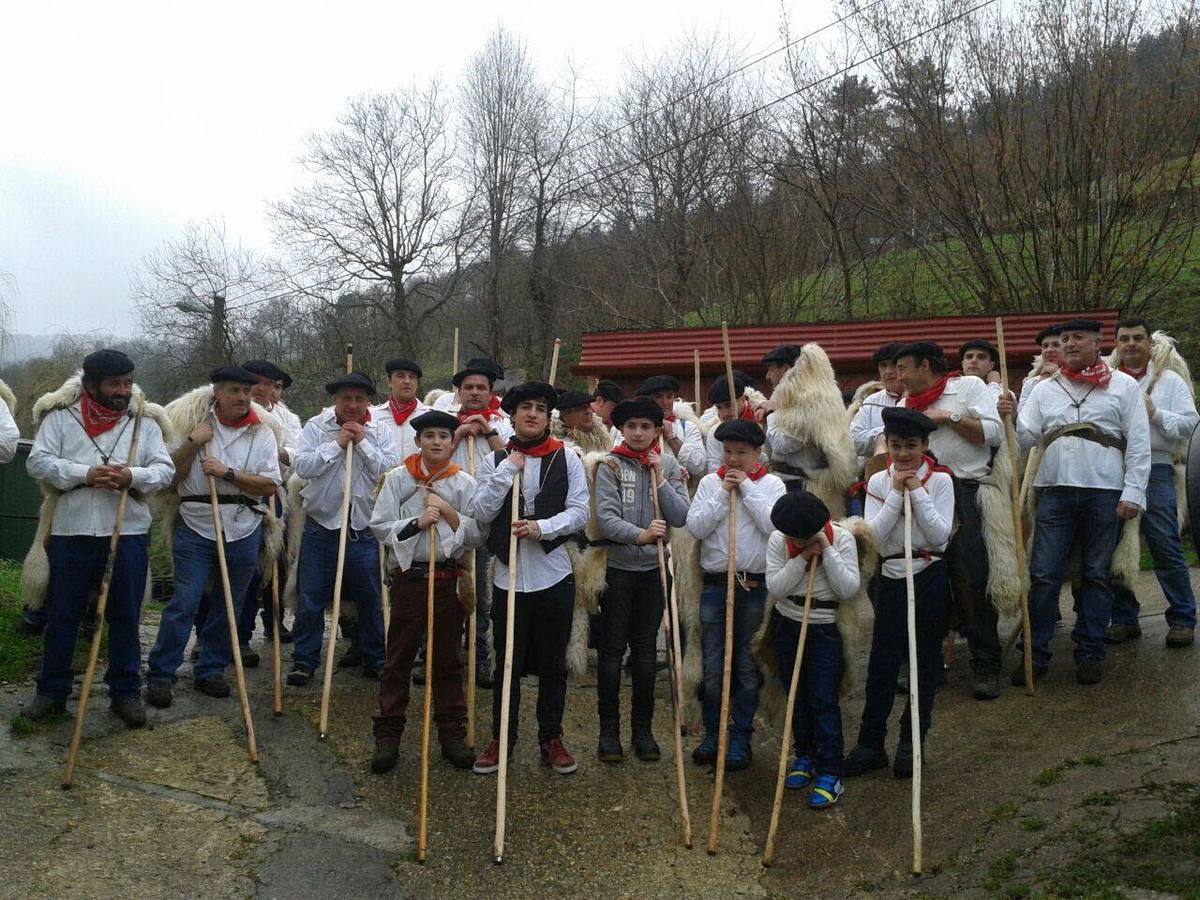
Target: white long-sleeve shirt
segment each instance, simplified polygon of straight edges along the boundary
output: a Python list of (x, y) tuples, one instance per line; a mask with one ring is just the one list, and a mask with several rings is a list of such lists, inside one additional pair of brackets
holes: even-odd
[[(294, 456), (294, 469), (299, 477), (308, 481), (301, 493), (306, 514), (326, 529), (340, 529), (345, 473), (345, 449), (336, 443), (341, 430), (332, 407), (309, 419), (304, 427), (299, 445)], [(365, 425), (365, 436), (361, 442), (354, 444), (351, 488), (350, 529), (357, 531), (369, 527), (376, 485), (384, 473), (399, 462), (390, 429), (373, 416)]]
[[(928, 408), (960, 414), (963, 418), (970, 417), (980, 419), (984, 440), (982, 444), (973, 444), (961, 435), (949, 424), (938, 427), (929, 437), (930, 450), (940, 464), (948, 468), (960, 479), (977, 480), (988, 477), (991, 466), (992, 450), (1000, 445), (1003, 435), (1003, 428), (997, 410), (997, 395), (977, 376), (963, 376), (949, 379), (943, 394)], [(899, 405), (906, 405), (903, 398)]]
[[(109, 464), (127, 463), (134, 424), (132, 416), (91, 440), (82, 426), (80, 406), (77, 401), (70, 409), (55, 409), (46, 414), (38, 428), (27, 463), (27, 472), (34, 479), (45, 482), (63, 493), (58, 499), (51, 527), (51, 534), (63, 536), (109, 536), (114, 532), (120, 492), (87, 487), (85, 481), (89, 468), (104, 464), (107, 455)], [(148, 415), (142, 419), (135, 465), (131, 466), (131, 491), (127, 500), (121, 533), (135, 535), (147, 533), (152, 522), (147, 496), (170, 485), (176, 471), (157, 422)]]
[(411, 424), (414, 419), (431, 409), (419, 401), (416, 407), (403, 424), (397, 424), (391, 410), (389, 401), (385, 399), (383, 403), (372, 407), (372, 418), (387, 426), (391, 430), (394, 444), (399, 462), (403, 462), (407, 457), (418, 451), (416, 444), (416, 436)]
[[(537, 520), (541, 535), (539, 540), (522, 539), (518, 541), (518, 557), (516, 590), (525, 593), (547, 589), (572, 574), (572, 564), (565, 545), (561, 545), (547, 553), (540, 542), (579, 532), (586, 528), (590, 515), (590, 497), (585, 470), (579, 456), (564, 446), (563, 453), (567, 468), (568, 484), (564, 510), (548, 519)], [(486, 455), (479, 470), (478, 485), (473, 503), (474, 517), (485, 534), (511, 494), (513, 479), (518, 470), (508, 457), (495, 466), (493, 452)], [(521, 492), (523, 507), (518, 518), (529, 519), (534, 515), (534, 503), (540, 488), (541, 465), (550, 461), (550, 457), (527, 457), (522, 471)], [(493, 583), (498, 589), (507, 590), (509, 583), (508, 559), (496, 558)]]
[[(804, 599), (807, 589), (807, 561), (800, 556), (789, 557), (785, 534), (775, 530), (768, 540), (766, 563), (766, 580), (768, 592), (776, 598), (775, 608), (783, 616), (793, 621), (802, 622)], [(831, 545), (822, 551), (821, 558), (813, 583), (813, 601), (829, 601), (840, 602), (851, 598), (859, 591), (860, 581), (857, 547), (854, 536), (848, 531), (835, 523)], [(818, 609), (814, 607), (810, 610), (809, 619), (810, 624), (833, 624), (836, 620), (836, 609)], [(798, 597), (796, 602), (787, 598)]]
[[(181, 502), (180, 515), (187, 526), (202, 537), (216, 541), (212, 518), (208, 477), (202, 472), (202, 462), (207, 454), (239, 472), (268, 478), (278, 486), (283, 482), (278, 460), (278, 442), (267, 424), (234, 428), (227, 427), (214, 419), (212, 423), (214, 437), (211, 442), (194, 456), (188, 473), (176, 488), (180, 496), (204, 496), (205, 502)], [(224, 538), (227, 543), (240, 540), (251, 534), (263, 521), (263, 516), (242, 504), (218, 504)], [(235, 495), (242, 492), (235, 485), (217, 477), (215, 481), (218, 495)], [(251, 498), (265, 504), (265, 498)]]
[[(1152, 463), (1172, 463), (1176, 445), (1181, 441), (1189, 439), (1199, 420), (1194, 399), (1182, 377), (1168, 369), (1162, 373), (1150, 393), (1150, 397), (1156, 408), (1155, 416), (1149, 418), (1151, 455)], [(1154, 379), (1154, 366), (1148, 366), (1147, 371), (1136, 381), (1144, 393)]]
[[(953, 523), (955, 503), (952, 477), (944, 472), (929, 472), (929, 465), (924, 462), (918, 470), (918, 478), (925, 482), (922, 489), (910, 492), (913, 517), (912, 538), (914, 574), (924, 570), (931, 562), (920, 557), (918, 551), (925, 550), (944, 552), (948, 544)], [(904, 513), (903, 492), (893, 489), (894, 465), (872, 475), (868, 483), (864, 517), (875, 531), (878, 539), (878, 552), (881, 557), (904, 555)], [(905, 564), (903, 558), (883, 561), (882, 576), (897, 579), (905, 578)]]
[[(756, 482), (746, 478), (737, 489), (736, 556), (736, 570), (760, 574), (765, 571), (767, 541), (774, 528), (769, 517), (774, 504), (786, 491), (784, 483), (778, 476), (768, 473)], [(714, 472), (701, 479), (687, 517), (687, 526), (690, 533), (701, 542), (700, 560), (703, 571), (712, 574), (726, 573), (729, 555), (728, 536), (728, 522), (731, 494), (723, 489), (721, 478)]]
[(1017, 435), (1022, 448), (1028, 449), (1040, 443), (1046, 435), (1067, 424), (1091, 423), (1110, 436), (1125, 438), (1125, 452), (1076, 436), (1061, 436), (1046, 448), (1034, 484), (1036, 488), (1057, 486), (1121, 490), (1121, 500), (1145, 509), (1150, 463), (1150, 428), (1141, 389), (1133, 378), (1119, 371), (1113, 371), (1107, 388), (1072, 382), (1059, 373), (1035, 385), (1018, 416)]
[(882, 409), (897, 406), (903, 395), (893, 395), (882, 389), (864, 398), (850, 425), (850, 435), (857, 454), (867, 458), (874, 455), (876, 443), (883, 431)]
[[(723, 442), (716, 439), (715, 432), (720, 423), (718, 421), (705, 437), (707, 472), (714, 472), (723, 465)], [(766, 444), (760, 453), (760, 461), (764, 463), (769, 462), (766, 451)]]
[(12, 460), (16, 453), (20, 434), (19, 429), (6, 403), (0, 400), (0, 464), (7, 463)]
[[(427, 564), (429, 557), (428, 529), (421, 528), (401, 541), (399, 536), (411, 523), (415, 523), (425, 508), (425, 492), (404, 465), (391, 469), (386, 478), (375, 503), (370, 522), (373, 532), (388, 554), (388, 567), (406, 571), (415, 564)], [(480, 544), (481, 533), (472, 515), (472, 505), (477, 482), (463, 470), (449, 477), (437, 480), (430, 489), (449, 503), (459, 514), (459, 528), (451, 528), (445, 517), (438, 522), (435, 558), (438, 562), (461, 559), (466, 551)]]
[[(485, 458), (489, 457), (494, 452), (489, 445), (488, 439), (480, 435), (473, 438), (463, 438), (455, 447), (450, 459), (468, 473), (473, 469), (477, 481), (481, 481), (480, 475)], [(513, 429), (510, 418), (495, 417), (489, 420), (490, 428), (497, 430), (497, 435), (501, 441), (506, 443), (513, 436)], [(473, 448), (474, 462), (469, 461), (469, 451)], [(451, 412), (456, 415), (456, 410)]]

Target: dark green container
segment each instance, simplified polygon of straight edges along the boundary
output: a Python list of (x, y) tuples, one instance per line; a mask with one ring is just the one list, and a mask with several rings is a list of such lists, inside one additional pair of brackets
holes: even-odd
[(20, 440), (16, 455), (11, 462), (0, 467), (0, 558), (22, 561), (33, 541), (37, 530), (39, 512), (42, 496), (37, 482), (27, 474), (26, 464), (33, 443), (28, 440)]

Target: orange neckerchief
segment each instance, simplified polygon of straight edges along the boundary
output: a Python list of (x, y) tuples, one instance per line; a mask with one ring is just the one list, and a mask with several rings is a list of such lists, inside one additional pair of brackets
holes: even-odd
[(453, 462), (449, 462), (439, 470), (431, 474), (425, 472), (420, 452), (416, 452), (406, 458), (404, 464), (407, 470), (418, 483), (426, 485), (451, 477), (461, 471), (460, 467)]

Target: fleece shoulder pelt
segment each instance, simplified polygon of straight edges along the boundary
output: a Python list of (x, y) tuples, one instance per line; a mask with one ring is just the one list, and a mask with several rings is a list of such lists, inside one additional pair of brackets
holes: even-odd
[(4, 381), (0, 380), (0, 398), (8, 408), (10, 414), (16, 416), (18, 405), (16, 397), (14, 393), (11, 389)]

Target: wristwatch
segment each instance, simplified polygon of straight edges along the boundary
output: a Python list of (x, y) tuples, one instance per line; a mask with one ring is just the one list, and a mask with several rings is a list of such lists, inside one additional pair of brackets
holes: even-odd
[(232, 467), (228, 467), (226, 472), (222, 476), (223, 480), (230, 483), (234, 482), (236, 475), (236, 471)]
[(489, 438), (494, 437), (498, 435), (498, 431), (495, 429), (493, 429), (483, 434), (484, 438)]
[(959, 424), (962, 420), (962, 415), (957, 412), (951, 412), (949, 419), (952, 424)]

